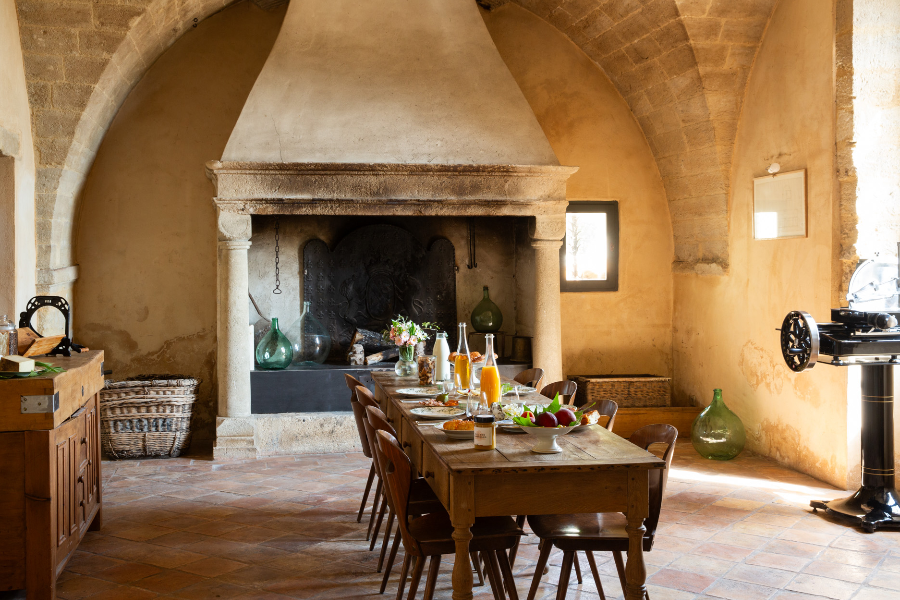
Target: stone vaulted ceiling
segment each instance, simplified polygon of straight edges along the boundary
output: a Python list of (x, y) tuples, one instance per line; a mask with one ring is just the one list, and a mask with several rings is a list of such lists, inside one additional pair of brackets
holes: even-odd
[[(513, 1), (558, 27), (606, 72), (626, 99), (642, 127), (658, 163), (670, 204), (675, 245), (675, 271), (717, 274), (728, 270), (728, 188), (736, 126), (747, 78), (775, 0), (480, 0), (483, 6), (494, 7)], [(71, 247), (77, 200), (101, 140), (124, 98), (158, 56), (192, 25), (236, 0), (16, 0), (24, 57), (37, 159), (38, 291), (67, 293), (77, 274)], [(257, 0), (257, 4), (283, 4), (279, 1)]]

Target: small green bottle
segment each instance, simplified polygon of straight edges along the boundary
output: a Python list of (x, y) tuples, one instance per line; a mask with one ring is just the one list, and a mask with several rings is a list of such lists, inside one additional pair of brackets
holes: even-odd
[(271, 318), (271, 328), (262, 339), (256, 349), (256, 359), (257, 363), (261, 369), (273, 370), (284, 369), (290, 365), (293, 357), (293, 351), (291, 343), (288, 339), (280, 330), (277, 318)]
[(708, 459), (721, 460), (729, 460), (735, 457), (743, 450), (746, 440), (746, 435), (744, 427), (739, 417), (726, 406), (722, 398), (722, 389), (714, 389), (714, 395), (712, 403), (702, 411), (695, 420), (692, 426), (691, 438), (694, 447), (698, 453)]

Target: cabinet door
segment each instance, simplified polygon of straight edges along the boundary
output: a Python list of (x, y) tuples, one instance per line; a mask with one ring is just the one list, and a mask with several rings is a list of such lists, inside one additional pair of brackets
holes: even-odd
[(69, 535), (68, 525), (71, 508), (71, 489), (70, 472), (71, 460), (69, 448), (69, 440), (61, 435), (56, 441), (56, 448), (55, 481), (56, 492), (53, 498), (57, 537), (57, 546), (64, 546)]
[(96, 404), (96, 399), (93, 399), (89, 402), (88, 409), (85, 414), (85, 436), (84, 434), (86, 461), (84, 468), (84, 479), (85, 501), (87, 506), (92, 507), (95, 502), (97, 497), (96, 490), (98, 484), (97, 479), (97, 470), (94, 465), (95, 461), (96, 447), (96, 431), (98, 426)]

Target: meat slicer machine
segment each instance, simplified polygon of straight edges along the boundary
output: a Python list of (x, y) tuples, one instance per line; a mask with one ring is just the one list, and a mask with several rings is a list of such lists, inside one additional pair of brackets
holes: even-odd
[(809, 504), (815, 509), (824, 509), (838, 517), (843, 518), (871, 533), (878, 528), (900, 528), (900, 495), (895, 487), (893, 407), (893, 367), (900, 363), (900, 264), (875, 260), (861, 262), (850, 280), (847, 297), (850, 307), (831, 309), (831, 323), (818, 323), (805, 311), (792, 311), (785, 317), (781, 329), (781, 350), (788, 367), (796, 372), (812, 369), (818, 362), (835, 366), (861, 365), (861, 411), (862, 487), (850, 497), (827, 501), (813, 501)]

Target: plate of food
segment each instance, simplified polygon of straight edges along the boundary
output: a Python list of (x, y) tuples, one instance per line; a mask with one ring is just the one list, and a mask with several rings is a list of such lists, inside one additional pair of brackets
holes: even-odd
[(429, 399), (417, 402), (419, 407), (455, 407), (459, 405), (459, 400), (454, 398), (452, 399), (446, 394), (442, 394), (433, 399)]
[(434, 397), (441, 393), (441, 390), (436, 386), (430, 386), (426, 387), (406, 388), (398, 389), (396, 393), (408, 396), (419, 397)]
[(424, 407), (414, 408), (409, 411), (413, 414), (418, 417), (426, 419), (449, 419), (464, 415), (466, 411), (464, 408), (442, 406), (440, 407)]
[(455, 439), (474, 439), (474, 421), (458, 420), (445, 421), (434, 426), (443, 432), (448, 438)]

